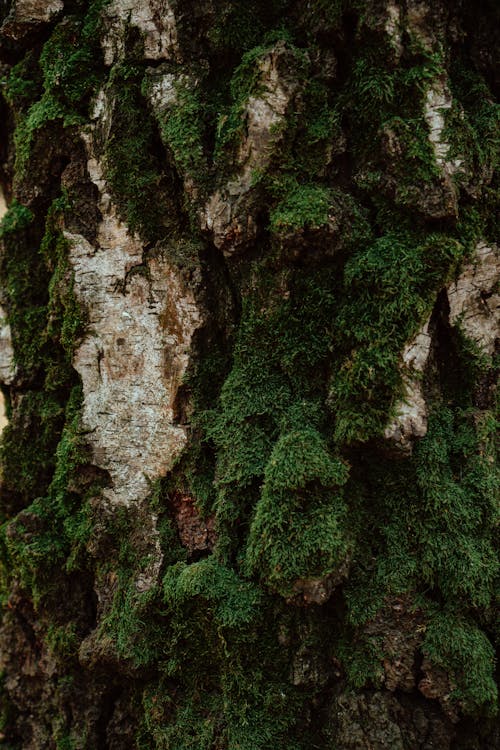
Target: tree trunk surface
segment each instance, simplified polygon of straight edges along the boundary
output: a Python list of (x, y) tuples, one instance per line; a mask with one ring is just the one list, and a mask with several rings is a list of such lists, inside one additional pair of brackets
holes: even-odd
[(498, 470), (495, 457), (499, 319), (498, 176), (499, 5), (494, 0), (0, 0), (0, 183), (2, 187), (0, 377), (7, 418), (1, 441), (0, 642), (1, 747), (30, 750), (490, 750), (500, 748), (495, 652), (498, 635)]

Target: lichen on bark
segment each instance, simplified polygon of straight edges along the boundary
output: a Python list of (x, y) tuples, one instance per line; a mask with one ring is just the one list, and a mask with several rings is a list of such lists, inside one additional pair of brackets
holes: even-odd
[(0, 378), (9, 417), (1, 442), (0, 644), (2, 740), (12, 749), (231, 750), (366, 748), (485, 750), (499, 746), (495, 650), (498, 646), (498, 472), (495, 453), (498, 428), (498, 75), (494, 30), (500, 19), (494, 0), (474, 8), (467, 2), (407, 0), (254, 0), (245, 4), (226, 0), (74, 0), (12, 0), (0, 7), (0, 182), (9, 208), (0, 225)]

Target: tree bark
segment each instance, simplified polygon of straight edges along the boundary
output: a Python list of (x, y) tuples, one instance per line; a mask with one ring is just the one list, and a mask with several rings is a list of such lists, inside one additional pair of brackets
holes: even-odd
[(3, 747), (72, 750), (310, 750), (489, 750), (500, 747), (495, 660), (498, 637), (498, 471), (495, 458), (499, 314), (498, 185), (498, 6), (494, 0), (289, 0), (4, 0), (0, 5), (0, 180), (7, 207), (0, 229), (0, 377), (8, 421), (1, 443), (1, 604), (0, 652)]

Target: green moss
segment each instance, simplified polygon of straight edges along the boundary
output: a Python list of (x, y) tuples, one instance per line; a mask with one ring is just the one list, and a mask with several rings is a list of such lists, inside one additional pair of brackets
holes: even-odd
[[(204, 130), (204, 104), (200, 98), (200, 86), (192, 80), (181, 76), (172, 82), (173, 91), (172, 99), (168, 104), (157, 109), (155, 113), (163, 142), (171, 150), (176, 168), (184, 178), (196, 179), (197, 185), (203, 182), (207, 176), (208, 167), (204, 154), (203, 142)], [(143, 91), (147, 92), (150, 87), (154, 86), (155, 75), (145, 77), (143, 84)]]
[(366, 44), (360, 48), (348, 79), (338, 97), (336, 106), (343, 115), (344, 124), (353, 137), (352, 149), (359, 166), (355, 179), (358, 185), (367, 192), (376, 204), (384, 193), (400, 207), (419, 211), (425, 198), (425, 189), (433, 185), (440, 190), (441, 175), (437, 167), (433, 150), (429, 140), (428, 125), (424, 117), (426, 92), (435, 80), (439, 79), (443, 72), (443, 55), (421, 49), (415, 50), (397, 66), (393, 65), (391, 44), (374, 46), (368, 32)]
[[(317, 19), (317, 23), (321, 23), (322, 27), (326, 27), (328, 30), (337, 29), (341, 26), (342, 16), (349, 4), (342, 0), (313, 0), (307, 7), (307, 11), (313, 19)], [(313, 29), (317, 28), (316, 23), (313, 23)]]
[(160, 683), (146, 690), (143, 697), (144, 720), (138, 741), (138, 750), (167, 750), (173, 746), (181, 750), (211, 750), (220, 736), (220, 716), (222, 707), (220, 696), (213, 694), (183, 696), (174, 701)]
[(334, 438), (341, 443), (368, 439), (382, 433), (402, 388), (401, 374), (398, 365), (400, 354), (404, 345), (417, 331), (431, 311), (437, 291), (451, 276), (465, 249), (454, 239), (445, 235), (429, 235), (424, 239), (418, 236), (392, 233), (382, 237), (353, 255), (345, 266), (343, 299), (335, 323), (337, 354), (342, 350), (342, 341), (347, 350), (344, 356), (337, 356), (332, 375), (329, 403), (336, 419)]
[[(430, 83), (443, 74), (443, 60), (442, 55), (421, 50), (405, 64), (394, 67), (391, 63), (393, 52), (389, 44), (385, 46), (380, 44), (374, 45), (368, 42), (360, 51), (353, 64), (350, 78), (346, 84), (345, 94), (341, 94), (341, 100), (345, 96), (350, 98), (349, 106), (362, 120), (372, 132), (392, 116), (413, 114), (421, 101), (423, 105), (423, 97)], [(359, 138), (359, 128), (355, 135)]]
[(0, 226), (0, 238), (5, 241), (9, 236), (28, 228), (34, 219), (34, 216), (30, 209), (22, 205), (16, 200), (14, 200), (9, 207), (9, 209), (2, 219)]
[(500, 107), (495, 101), (485, 79), (475, 70), (458, 57), (453, 62), (451, 69), (450, 84), (453, 95), (459, 103), (460, 108), (455, 107), (447, 118), (444, 137), (449, 138), (454, 150), (451, 155), (455, 157), (467, 157), (471, 170), (479, 170), (479, 175), (485, 168), (494, 169), (498, 161), (500, 146), (499, 129)]
[[(144, 534), (144, 521), (139, 510), (133, 508), (116, 508), (104, 521), (105, 529), (100, 532), (106, 540), (106, 558), (99, 563), (96, 572), (97, 580), (112, 578), (115, 583), (111, 602), (99, 624), (98, 636), (103, 648), (110, 651), (136, 668), (144, 668), (155, 663), (164, 650), (165, 624), (162, 618), (161, 592), (152, 572), (156, 564), (157, 549)], [(164, 515), (157, 522), (157, 529), (164, 554), (163, 560), (166, 566), (185, 557), (169, 518)], [(153, 489), (149, 500), (151, 510), (156, 513), (164, 511), (165, 500), (160, 482)], [(146, 591), (137, 582), (152, 575), (153, 579)]]
[(179, 563), (168, 570), (163, 580), (163, 598), (170, 608), (181, 609), (184, 604), (194, 597), (200, 597), (206, 600), (207, 605), (213, 612), (215, 620), (220, 627), (233, 628), (248, 625), (255, 618), (256, 608), (260, 605), (261, 595), (259, 589), (250, 583), (242, 579), (232, 570), (223, 566), (212, 556), (197, 563)]
[(315, 228), (326, 225), (328, 221), (330, 202), (328, 189), (317, 185), (297, 185), (287, 194), (285, 199), (272, 209), (270, 216), (270, 226), (272, 231), (277, 233), (291, 231), (302, 227)]
[(4, 482), (4, 490), (7, 495), (13, 493), (11, 502), (15, 509), (29, 504), (33, 498), (45, 492), (50, 483), (55, 466), (54, 454), (64, 421), (64, 410), (58, 398), (33, 391), (27, 391), (16, 411), (15, 419), (8, 424), (3, 432), (0, 452)]
[(345, 147), (345, 138), (341, 126), (341, 113), (330, 85), (319, 76), (313, 77), (307, 65), (294, 71), (301, 90), (286, 116), (286, 126), (282, 127), (283, 142), (279, 159), (273, 160), (273, 172), (278, 171), (277, 183), (288, 180), (292, 182), (321, 184), (325, 186), (329, 181), (327, 175), (332, 176), (338, 172), (335, 163), (335, 157), (341, 154)]
[(444, 669), (450, 677), (450, 681), (453, 688), (450, 696), (451, 700), (458, 701), (467, 714), (495, 714), (498, 694), (495, 679), (495, 650), (485, 634), (472, 619), (462, 615), (444, 611), (437, 611), (432, 615), (426, 630), (424, 643), (422, 649), (425, 655), (429, 657), (433, 664)]
[[(375, 459), (369, 463), (370, 481), (363, 491), (366, 495), (361, 501), (366, 507), (354, 506), (359, 517), (360, 533), (364, 537), (363, 526), (370, 530), (366, 540), (378, 560), (374, 570), (370, 565), (358, 582), (371, 601), (375, 601), (373, 590), (398, 594), (410, 590), (439, 590), (446, 601), (460, 602), (463, 609), (489, 606), (493, 600), (498, 567), (492, 534), (497, 522), (497, 510), (494, 499), (497, 495), (499, 478), (495, 463), (494, 438), (496, 422), (491, 413), (485, 412), (480, 419), (471, 411), (452, 410), (442, 407), (431, 414), (428, 432), (417, 447), (411, 462), (391, 472), (387, 463), (378, 466)], [(360, 591), (354, 575), (352, 582), (352, 607), (354, 620), (373, 615)], [(368, 505), (371, 495), (380, 498), (377, 513)], [(355, 490), (348, 485), (345, 491), (354, 494)], [(355, 601), (361, 602), (358, 611)], [(406, 501), (401, 508), (401, 497)]]
[(17, 125), (14, 135), (16, 154), (15, 172), (17, 181), (22, 179), (28, 168), (32, 148), (38, 133), (46, 124), (55, 120), (61, 120), (64, 127), (69, 127), (83, 123), (91, 97), (94, 93), (101, 78), (100, 62), (102, 53), (99, 42), (100, 12), (106, 0), (93, 0), (81, 17), (71, 16), (59, 23), (43, 47), (38, 63), (39, 69), (35, 66), (34, 52), (29, 52), (23, 60), (11, 69), (5, 88), (5, 97), (16, 112)]
[[(61, 227), (62, 211), (72, 209), (68, 199), (64, 197), (53, 202), (47, 217), (45, 234), (40, 247), (40, 253), (44, 259), (48, 269), (52, 274), (48, 287), (49, 295), (47, 336), (60, 343), (65, 352), (68, 366), (81, 338), (86, 324), (86, 317), (84, 312), (76, 299), (74, 289), (74, 273), (69, 261), (69, 246)], [(53, 385), (61, 375), (51, 372), (49, 382)]]
[[(34, 217), (28, 209), (13, 201), (0, 227), (0, 235), (6, 250), (2, 264), (2, 272), (5, 279), (8, 298), (8, 319), (12, 329), (15, 361), (25, 374), (36, 372), (44, 367), (48, 388), (54, 390), (67, 378), (73, 349), (82, 330), (84, 320), (73, 294), (73, 275), (68, 262), (67, 244), (60, 226), (62, 204), (56, 199), (47, 215), (44, 235), (39, 250), (35, 244), (37, 240), (36, 229), (32, 226)], [(61, 354), (60, 345), (65, 349), (65, 355)]]
[(2, 78), (2, 93), (6, 101), (15, 112), (19, 113), (26, 110), (29, 106), (42, 93), (42, 76), (37, 64), (38, 63), (36, 55), (33, 51), (29, 51), (23, 59), (11, 68), (8, 75)]
[(69, 16), (56, 26), (51, 36), (44, 45), (40, 58), (40, 66), (43, 73), (45, 91), (49, 92), (69, 109), (86, 115), (86, 107), (98, 87), (102, 77), (100, 68), (102, 56), (99, 39), (102, 24), (100, 13), (107, 0), (95, 0), (90, 3), (84, 17)]
[(346, 506), (338, 486), (345, 484), (348, 470), (344, 463), (332, 457), (320, 435), (314, 430), (305, 428), (281, 436), (275, 445), (265, 469), (262, 492), (251, 523), (247, 545), (246, 570), (258, 576), (273, 589), (286, 596), (292, 595), (296, 580), (307, 578), (322, 578), (337, 571), (345, 561), (349, 547), (345, 528)]
[(366, 218), (366, 213), (350, 194), (338, 189), (325, 187), (317, 184), (305, 184), (297, 182), (296, 178), (286, 174), (281, 174), (268, 180), (267, 189), (274, 199), (280, 199), (270, 210), (270, 230), (274, 238), (280, 240), (293, 240), (295, 235), (296, 244), (304, 244), (304, 256), (313, 255), (314, 240), (306, 250), (306, 243), (302, 238), (303, 233), (309, 230), (324, 229), (322, 247), (329, 243), (338, 252), (363, 247), (371, 236), (370, 228)]
[[(48, 437), (39, 429), (41, 444), (31, 457), (34, 477), (45, 467), (41, 459), (48, 454), (52, 460), (46, 470), (47, 475), (53, 474), (50, 484), (43, 496), (39, 496), (18, 516), (10, 522), (7, 543), (11, 569), (26, 588), (31, 589), (34, 601), (38, 602), (58, 581), (53, 571), (60, 571), (67, 561), (69, 570), (77, 569), (91, 532), (91, 525), (85, 500), (98, 490), (98, 483), (87, 487), (84, 493), (79, 493), (76, 487), (69, 489), (70, 482), (76, 477), (78, 468), (88, 462), (85, 443), (80, 431), (80, 418), (82, 394), (80, 386), (74, 386), (64, 413), (59, 406), (57, 415), (64, 425), (60, 439), (58, 430), (51, 438), (56, 441), (57, 448), (49, 443), (49, 451), (47, 447)], [(48, 398), (43, 394), (38, 394), (38, 399)]]
[[(326, 370), (331, 346), (332, 314), (335, 304), (335, 271), (328, 273), (315, 271), (309, 276), (297, 273), (263, 286), (258, 292), (246, 299), (235, 348), (233, 366), (221, 391), (219, 410), (206, 413), (204, 421), (207, 437), (214, 441), (217, 452), (216, 479), (217, 497), (215, 503), (221, 551), (234, 544), (236, 538), (248, 531), (255, 505), (261, 496), (261, 486), (273, 452), (282, 432), (306, 429), (323, 428), (324, 414), (321, 409), (321, 393), (326, 387)], [(310, 449), (314, 452), (321, 442), (319, 436)], [(272, 503), (271, 493), (264, 504), (265, 508)], [(312, 516), (320, 523), (311, 503)], [(323, 503), (321, 512), (329, 513)], [(276, 282), (281, 291), (276, 293)], [(291, 494), (290, 503), (296, 502)]]
[[(167, 679), (158, 681), (144, 692), (143, 703), (145, 711), (144, 722), (140, 735), (139, 747), (211, 748), (214, 744), (248, 750), (263, 750), (271, 745), (281, 748), (305, 749), (310, 741), (309, 731), (303, 731), (296, 717), (301, 698), (297, 689), (291, 687), (287, 678), (287, 657), (279, 643), (273, 623), (277, 614), (255, 586), (239, 578), (235, 572), (210, 557), (190, 565), (181, 564), (169, 568), (164, 579), (164, 598), (169, 622), (167, 636), (164, 640), (163, 671)], [(169, 688), (172, 679), (178, 686), (174, 696)]]
[(301, 50), (291, 45), (289, 36), (286, 32), (279, 31), (267, 37), (264, 43), (254, 48), (243, 55), (241, 62), (234, 71), (230, 84), (232, 105), (219, 116), (214, 154), (215, 161), (224, 162), (239, 143), (244, 132), (245, 124), (244, 112), (250, 96), (257, 96), (263, 93), (263, 87), (261, 63), (279, 41), (285, 42), (288, 53), (287, 61), (290, 68), (290, 75), (300, 75), (305, 76), (307, 71), (307, 59)]
[[(251, 4), (229, 2), (222, 4), (214, 24), (208, 28), (208, 38), (212, 48), (217, 54), (236, 55), (240, 56), (255, 47), (266, 34), (270, 34), (267, 30), (286, 23), (286, 14), (289, 4), (289, 0), (272, 0), (268, 3), (263, 0), (259, 0)], [(289, 32), (284, 29), (280, 33), (286, 36)]]
[[(481, 421), (474, 427), (474, 412), (453, 412), (445, 408), (431, 416), (428, 434), (418, 447), (416, 458), (416, 474), (423, 501), (418, 538), (427, 538), (427, 543), (422, 552), (421, 571), (430, 586), (438, 586), (448, 600), (458, 598), (468, 601), (474, 606), (484, 606), (490, 603), (500, 569), (491, 536), (497, 511), (494, 500), (498, 495), (500, 477), (495, 466), (494, 437), (497, 426), (492, 414), (481, 414)], [(428, 534), (432, 527), (434, 534)]]
[[(16, 496), (15, 507), (27, 505), (38, 495), (44, 494), (51, 480), (55, 464), (54, 455), (64, 421), (65, 383), (73, 378), (70, 355), (62, 352), (59, 339), (60, 327), (67, 328), (64, 304), (59, 310), (54, 298), (56, 287), (65, 287), (63, 297), (70, 294), (66, 268), (63, 280), (62, 264), (67, 264), (61, 231), (55, 229), (55, 208), (48, 216), (43, 255), (38, 252), (36, 229), (33, 216), (29, 210), (14, 201), (4, 219), (0, 231), (5, 250), (2, 263), (2, 270), (8, 298), (7, 311), (12, 333), (15, 361), (28, 388), (3, 435), (1, 451), (6, 488)], [(46, 383), (47, 394), (36, 390), (34, 384), (41, 381)], [(59, 243), (57, 255), (49, 261), (49, 248)], [(54, 274), (50, 284), (51, 270)]]
[(51, 624), (48, 627), (45, 639), (47, 645), (52, 654), (58, 658), (64, 660), (75, 657), (79, 643), (79, 640), (75, 628), (75, 623), (72, 622), (65, 625), (59, 626)]
[(62, 233), (61, 212), (68, 201), (57, 198), (47, 214), (44, 236), (38, 249), (31, 213), (14, 202), (5, 218), (2, 228), (2, 239), (6, 248), (3, 270), (7, 277), (8, 317), (12, 330), (15, 357), (22, 374), (30, 386), (23, 394), (2, 437), (2, 469), (6, 479), (5, 487), (12, 495), (10, 513), (25, 509), (11, 522), (7, 539), (9, 565), (25, 587), (31, 588), (36, 600), (50, 588), (54, 567), (71, 558), (71, 567), (76, 567), (89, 531), (88, 510), (77, 491), (68, 489), (80, 465), (88, 461), (80, 433), (81, 388), (75, 384), (76, 374), (72, 367), (72, 357), (81, 333), (84, 319), (74, 297), (72, 271), (69, 265), (67, 243)]
[(63, 733), (63, 734), (54, 738), (56, 742), (56, 750), (78, 750), (78, 748), (83, 747), (72, 735), (67, 733)]
[(59, 101), (46, 91), (40, 99), (31, 106), (27, 113), (20, 118), (14, 136), (14, 141), (16, 149), (16, 157), (15, 168), (17, 179), (21, 179), (25, 174), (28, 166), (32, 148), (36, 133), (46, 124), (54, 120), (62, 120), (65, 125), (72, 125), (81, 123), (80, 119), (74, 115), (68, 115)]
[(173, 177), (169, 174), (167, 183), (162, 175), (162, 168), (158, 146), (159, 137), (141, 93), (142, 70), (129, 66), (117, 66), (114, 70), (109, 84), (114, 92), (113, 127), (106, 145), (105, 158), (107, 180), (121, 215), (126, 221), (131, 233), (137, 232), (150, 242), (169, 234), (166, 229), (170, 227), (170, 238), (176, 221), (175, 216), (178, 207), (175, 203), (175, 197), (167, 192), (174, 189)]
[(102, 643), (109, 644), (109, 649), (117, 654), (120, 658), (131, 662), (135, 668), (143, 668), (155, 663), (161, 650), (162, 639), (165, 635), (163, 627), (156, 622), (154, 603), (156, 598), (157, 592), (154, 588), (147, 592), (138, 592), (134, 581), (125, 584), (122, 579), (119, 583), (119, 590), (114, 596), (112, 608), (101, 620), (99, 634)]
[(346, 671), (346, 676), (349, 686), (354, 689), (359, 689), (369, 686), (382, 687), (384, 675), (383, 662), (384, 655), (382, 637), (368, 637), (364, 634), (360, 635), (349, 629), (346, 635), (339, 641), (338, 656)]

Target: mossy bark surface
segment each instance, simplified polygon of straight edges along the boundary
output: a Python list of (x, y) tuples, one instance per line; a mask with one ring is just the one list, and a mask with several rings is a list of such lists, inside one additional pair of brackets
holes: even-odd
[(0, 3), (0, 181), (7, 206), (0, 228), (0, 379), (9, 418), (1, 437), (0, 643), (2, 747), (29, 750), (490, 750), (500, 747), (495, 653), (498, 646), (498, 368), (499, 314), (498, 183), (499, 117), (498, 4), (491, 0), (307, 0), (12, 0)]

